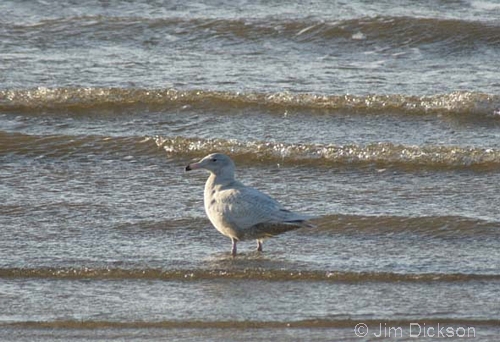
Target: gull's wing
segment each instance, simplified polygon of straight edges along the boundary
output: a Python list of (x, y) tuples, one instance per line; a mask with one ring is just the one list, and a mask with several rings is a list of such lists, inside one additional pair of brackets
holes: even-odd
[(261, 224), (286, 224), (297, 225), (310, 218), (309, 216), (297, 214), (284, 209), (278, 202), (267, 195), (253, 188), (247, 187), (240, 185), (234, 187), (219, 191), (215, 194), (213, 203), (210, 207), (211, 211), (223, 216), (226, 222), (238, 229), (246, 229)]

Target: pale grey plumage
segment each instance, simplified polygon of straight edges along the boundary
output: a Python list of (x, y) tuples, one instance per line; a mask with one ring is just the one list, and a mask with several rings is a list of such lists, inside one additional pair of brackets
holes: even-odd
[(205, 185), (204, 196), (205, 210), (210, 220), (218, 231), (232, 239), (233, 245), (232, 254), (236, 255), (236, 243), (241, 240), (258, 239), (258, 251), (262, 250), (262, 239), (274, 236), (299, 227), (308, 226), (307, 221), (312, 217), (305, 215), (297, 214), (285, 209), (276, 201), (267, 195), (253, 188), (248, 187), (233, 178), (235, 167), (233, 162), (227, 155), (216, 153), (203, 158), (200, 162), (191, 164), (186, 167), (186, 171), (197, 169), (205, 169), (209, 171), (210, 175)]

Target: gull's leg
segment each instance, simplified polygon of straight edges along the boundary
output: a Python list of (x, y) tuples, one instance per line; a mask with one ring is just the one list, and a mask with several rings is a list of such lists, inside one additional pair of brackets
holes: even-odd
[(258, 252), (262, 252), (263, 251), (262, 246), (262, 240), (258, 239), (257, 242), (257, 250)]
[(236, 256), (237, 252), (237, 240), (234, 238), (230, 239), (232, 240), (232, 249), (231, 253), (233, 257)]

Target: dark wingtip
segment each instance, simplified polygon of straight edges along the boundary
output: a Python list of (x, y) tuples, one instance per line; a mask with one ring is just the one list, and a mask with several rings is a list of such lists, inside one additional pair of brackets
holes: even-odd
[(185, 168), (186, 173), (187, 171), (191, 171), (192, 170), (190, 166), (191, 165), (187, 165)]

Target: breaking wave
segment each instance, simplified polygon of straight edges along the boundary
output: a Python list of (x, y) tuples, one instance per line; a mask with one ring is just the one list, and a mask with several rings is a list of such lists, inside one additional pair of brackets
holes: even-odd
[(256, 161), (278, 163), (285, 165), (302, 165), (331, 166), (354, 165), (373, 165), (379, 167), (397, 167), (411, 169), (417, 167), (436, 169), (451, 169), (472, 168), (478, 170), (496, 170), (500, 164), (500, 151), (495, 149), (454, 147), (450, 146), (408, 146), (382, 142), (365, 145), (301, 144), (290, 144), (271, 142), (260, 142), (256, 141), (244, 142), (234, 140), (185, 138), (180, 137), (170, 138), (157, 137), (154, 142), (169, 154), (175, 155), (179, 154), (192, 157), (199, 157), (217, 151), (229, 154), (235, 159), (244, 163)]
[(500, 275), (492, 274), (433, 273), (411, 274), (380, 272), (354, 272), (299, 270), (276, 270), (255, 268), (239, 269), (196, 269), (168, 270), (148, 268), (144, 269), (98, 268), (81, 268), (0, 268), (0, 278), (31, 278), (76, 280), (83, 279), (132, 279), (174, 281), (193, 281), (217, 279), (242, 280), (283, 281), (322, 281), (356, 283), (371, 282), (453, 282), (476, 281), (500, 281)]
[(51, 158), (66, 159), (93, 156), (97, 158), (122, 158), (133, 156), (140, 158), (160, 158), (165, 155), (179, 159), (202, 157), (215, 151), (228, 154), (239, 163), (279, 164), (285, 166), (302, 166), (319, 167), (342, 166), (372, 166), (381, 168), (390, 167), (405, 169), (425, 168), (439, 170), (462, 169), (472, 169), (476, 171), (496, 171), (500, 166), (500, 150), (492, 148), (482, 148), (432, 145), (412, 146), (381, 142), (363, 145), (353, 144), (346, 145), (324, 144), (303, 144), (257, 141), (249, 141), (176, 137), (113, 137), (89, 135), (81, 136), (57, 135), (34, 135), (0, 132), (0, 153), (7, 155), (19, 155), (36, 158)]
[(473, 92), (456, 92), (431, 96), (389, 95), (331, 95), (279, 93), (246, 93), (204, 90), (150, 89), (135, 88), (131, 89), (117, 88), (40, 88), (25, 90), (0, 90), (0, 112), (21, 113), (32, 115), (44, 115), (48, 112), (66, 112), (84, 114), (90, 110), (122, 109), (129, 107), (143, 107), (157, 111), (187, 108), (210, 110), (221, 110), (251, 108), (260, 108), (261, 110), (282, 113), (288, 110), (299, 110), (312, 114), (322, 114), (334, 112), (353, 113), (370, 115), (383, 113), (413, 115), (439, 115), (466, 116), (473, 120), (478, 117), (487, 117), (500, 118), (500, 96)]

